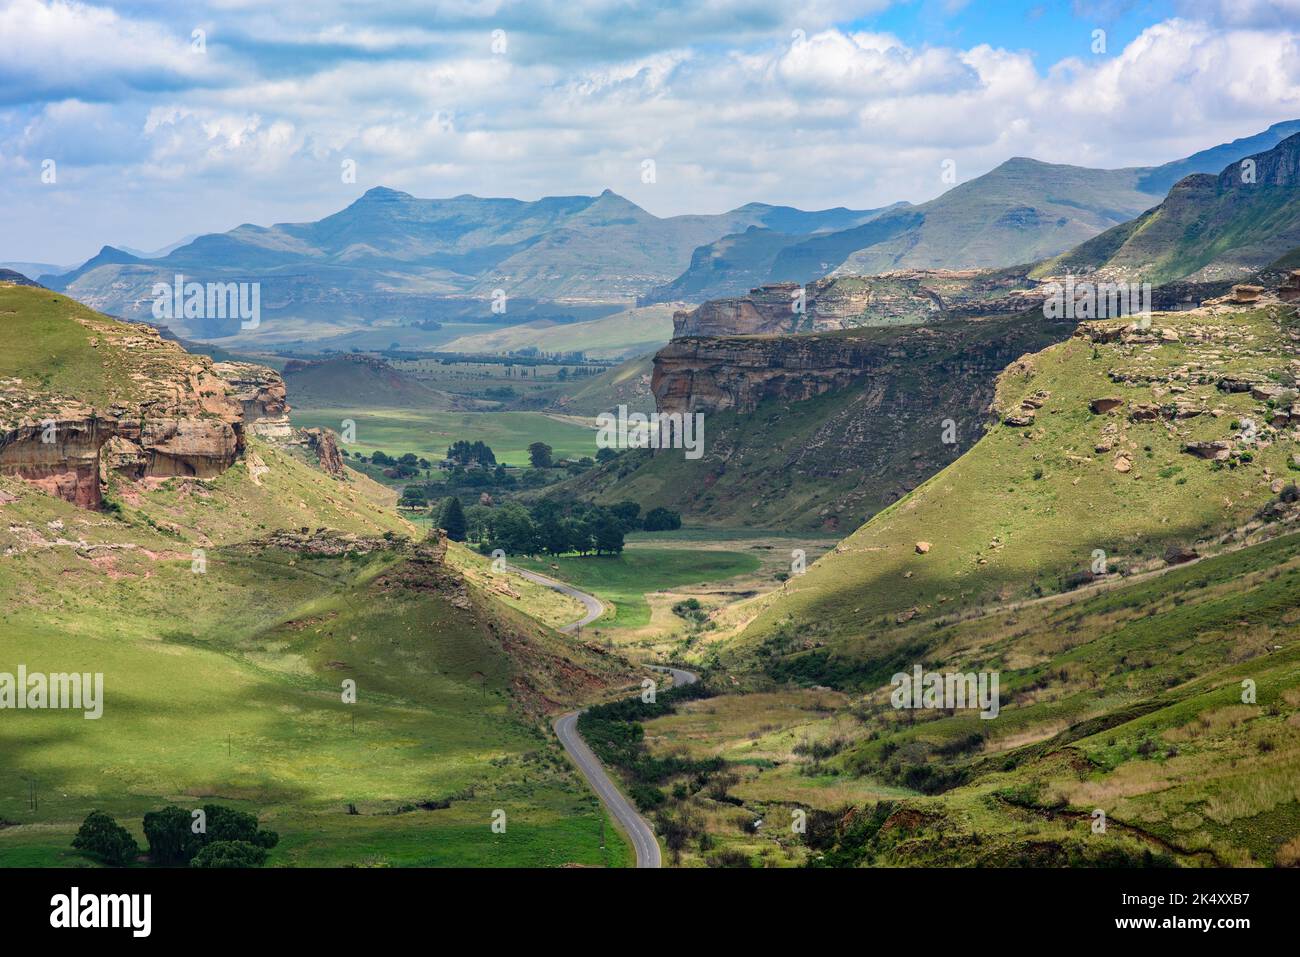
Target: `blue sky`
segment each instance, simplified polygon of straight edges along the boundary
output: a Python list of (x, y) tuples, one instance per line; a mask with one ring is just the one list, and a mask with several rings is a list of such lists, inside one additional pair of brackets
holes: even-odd
[(749, 201), (868, 208), (899, 200), (922, 201), (942, 192), (941, 164), (953, 160), (960, 182), (1015, 156), (1106, 167), (1160, 163), (1300, 115), (1300, 0), (1069, 0), (1036, 2), (983, 0), (680, 0), (430, 0), (378, 3), (326, 0), (274, 9), (260, 0), (150, 0), (121, 4), (59, 0), (0, 0), (0, 260), (78, 263), (106, 243), (150, 250), (192, 234), (257, 223), (314, 219), (343, 207), (372, 185), (387, 185), (424, 196), (576, 194), (611, 188), (659, 215), (720, 211)]

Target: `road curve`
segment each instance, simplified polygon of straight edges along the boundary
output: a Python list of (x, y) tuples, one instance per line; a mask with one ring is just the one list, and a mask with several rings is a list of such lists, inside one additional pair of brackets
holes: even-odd
[[(577, 731), (577, 721), (584, 708), (566, 713), (555, 720), (553, 726), (558, 739), (597, 795), (632, 842), (638, 868), (658, 868), (662, 866), (661, 850), (652, 828), (614, 783), (600, 762)], [(564, 627), (560, 631), (571, 632), (596, 619), (603, 613), (604, 607), (600, 600), (565, 583), (512, 566), (507, 566), (524, 578), (574, 597), (587, 607), (585, 618)], [(649, 666), (658, 671), (670, 673), (674, 686), (693, 684), (699, 678), (693, 672), (666, 666)]]
[(583, 618), (562, 627), (558, 630), (567, 633), (571, 633), (599, 618), (605, 610), (604, 604), (594, 596), (579, 590), (568, 584), (538, 573), (507, 564), (507, 569), (530, 581), (563, 593), (580, 601), (586, 608), (586, 613)]

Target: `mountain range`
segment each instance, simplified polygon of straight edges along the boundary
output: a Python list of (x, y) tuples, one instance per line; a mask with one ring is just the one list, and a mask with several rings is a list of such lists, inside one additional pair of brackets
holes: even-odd
[(1030, 262), (1058, 254), (1104, 231), (1119, 226), (1158, 204), (1176, 181), (1195, 173), (1218, 173), (1226, 164), (1268, 149), (1300, 131), (1300, 119), (1276, 124), (1260, 134), (1217, 146), (1160, 166), (1105, 170), (1045, 163), (1024, 157), (1011, 158), (987, 174), (958, 185), (926, 204), (896, 206), (866, 224), (813, 236), (783, 236), (771, 230), (751, 229), (695, 250), (690, 268), (671, 283), (652, 290), (645, 301), (700, 300), (739, 295), (759, 285), (778, 282), (805, 283), (832, 273), (869, 275), (897, 269), (951, 268), (990, 268)]
[[(865, 210), (838, 208), (814, 211), (752, 203), (721, 214), (657, 217), (608, 189), (597, 196), (559, 196), (530, 201), (468, 196), (428, 200), (385, 187), (372, 188), (344, 209), (315, 222), (240, 226), (225, 233), (203, 235), (151, 259), (109, 245), (73, 271), (40, 277), (43, 283), (100, 310), (131, 319), (152, 319), (153, 285), (181, 275), (198, 282), (258, 281), (262, 286), (262, 315), (273, 322), (244, 335), (269, 340), (277, 334), (310, 340), (312, 329), (333, 336), (368, 327), (405, 327), (430, 320), (511, 324), (542, 319), (565, 321), (613, 312), (634, 300), (699, 302), (773, 281), (805, 282), (833, 272), (874, 273), (896, 268), (991, 267), (1055, 256), (1158, 205), (1166, 185), (1189, 173), (1212, 172), (1300, 130), (1299, 120), (1156, 167), (1099, 170), (1014, 158), (928, 202)], [(232, 320), (195, 318), (170, 321), (180, 335), (204, 340), (241, 332)], [(539, 303), (564, 303), (574, 315), (549, 314)], [(498, 290), (506, 297), (493, 313)]]

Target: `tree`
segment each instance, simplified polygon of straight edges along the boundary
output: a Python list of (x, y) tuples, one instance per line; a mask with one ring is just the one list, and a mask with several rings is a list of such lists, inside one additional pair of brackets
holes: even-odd
[(238, 840), (212, 841), (205, 845), (191, 861), (190, 866), (196, 868), (253, 868), (262, 866), (267, 858), (267, 851), (262, 847), (246, 841)]
[(539, 441), (533, 443), (528, 446), (528, 452), (531, 465), (535, 468), (539, 469), (552, 467), (553, 461), (553, 451), (552, 447)]
[(618, 457), (618, 451), (612, 448), (607, 447), (603, 447), (598, 449), (595, 455), (595, 462), (603, 464), (608, 462)]
[(175, 805), (169, 805), (158, 811), (147, 812), (143, 819), (143, 828), (148, 844), (150, 857), (154, 864), (169, 866), (188, 864), (201, 847), (206, 837), (192, 833), (193, 817), (189, 812)]
[(423, 508), (428, 505), (426, 489), (423, 485), (405, 485), (402, 496), (398, 503), (400, 507), (419, 508)]
[(204, 805), (206, 820), (206, 841), (210, 843), (240, 841), (251, 843), (264, 848), (273, 848), (278, 842), (278, 832), (261, 829), (257, 817), (253, 814), (218, 805)]
[(643, 525), (645, 531), (677, 530), (681, 528), (681, 518), (680, 513), (663, 507), (656, 507), (647, 513)]
[(463, 507), (458, 497), (452, 496), (447, 498), (443, 506), (440, 524), (450, 540), (458, 542), (466, 541), (467, 523)]
[(139, 853), (139, 846), (129, 832), (106, 813), (97, 810), (91, 812), (83, 822), (72, 842), (74, 848), (114, 866), (124, 866), (131, 863)]
[(635, 530), (639, 525), (641, 505), (633, 501), (625, 500), (610, 506), (609, 510), (622, 526), (625, 532)]
[(482, 504), (474, 504), (465, 509), (467, 528), (467, 539), (473, 541), (485, 541), (490, 535), (490, 529), (495, 516), (495, 508)]
[(597, 554), (604, 552), (611, 554), (619, 554), (624, 548), (624, 532), (622, 524), (613, 514), (606, 512), (596, 518), (594, 530), (594, 543)]

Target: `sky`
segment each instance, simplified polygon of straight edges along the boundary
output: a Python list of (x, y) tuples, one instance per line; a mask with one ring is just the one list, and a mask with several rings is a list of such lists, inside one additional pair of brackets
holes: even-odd
[(755, 201), (809, 207), (875, 208), (899, 200), (922, 202), (947, 189), (945, 168), (965, 182), (1015, 155), (1100, 168), (1157, 164), (1300, 116), (1300, 0), (629, 0), (327, 0), (282, 5), (256, 0), (142, 0), (126, 3), (0, 0), (0, 260), (76, 265), (108, 244), (152, 251), (186, 236), (257, 223), (308, 221), (336, 211), (379, 184), (429, 198), (467, 193), (528, 199), (615, 190), (655, 214), (714, 213)]

